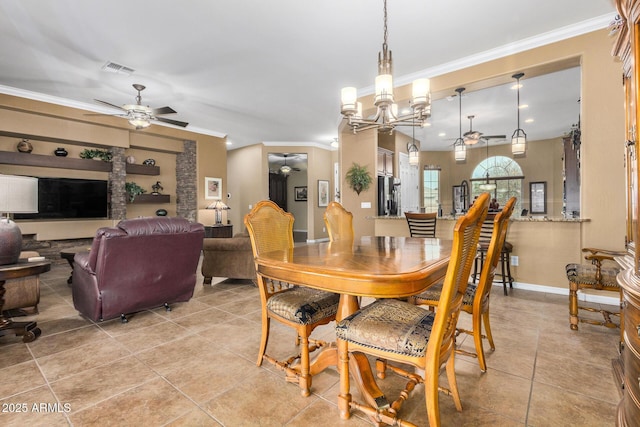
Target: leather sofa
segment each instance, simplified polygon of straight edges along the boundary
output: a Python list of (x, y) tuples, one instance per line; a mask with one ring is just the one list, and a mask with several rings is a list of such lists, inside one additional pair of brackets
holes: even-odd
[(201, 268), (201, 272), (204, 277), (204, 284), (211, 284), (212, 277), (222, 277), (236, 279), (256, 279), (256, 273), (250, 238), (247, 233), (238, 233), (231, 238), (205, 238), (203, 242), (203, 259)]
[[(23, 278), (11, 279), (6, 281), (4, 286), (5, 290), (4, 298), (3, 311), (9, 311), (10, 316), (23, 315), (32, 315), (38, 313), (38, 305), (40, 298), (40, 287), (39, 276), (31, 276)], [(20, 253), (20, 259), (39, 256), (39, 252), (29, 251), (25, 251)]]
[(171, 303), (188, 301), (193, 295), (204, 234), (203, 224), (189, 222), (185, 218), (169, 217), (152, 217), (122, 220), (114, 227), (98, 228), (89, 252), (80, 252), (75, 255), (72, 282), (72, 291), (74, 306), (81, 313), (92, 320), (99, 321), (120, 317), (123, 322), (127, 321), (126, 315), (132, 313), (165, 305), (168, 310)]

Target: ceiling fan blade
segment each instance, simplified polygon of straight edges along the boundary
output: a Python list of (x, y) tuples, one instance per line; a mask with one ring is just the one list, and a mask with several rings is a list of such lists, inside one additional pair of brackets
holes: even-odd
[(483, 135), (482, 138), (485, 139), (506, 139), (506, 135)]
[(170, 107), (168, 106), (164, 106), (166, 107), (156, 108), (152, 109), (153, 114), (155, 115), (174, 114), (177, 112)]
[(161, 117), (156, 117), (155, 120), (158, 121), (167, 123), (175, 125), (176, 126), (185, 127), (189, 124), (186, 122), (185, 122), (169, 119)]
[(106, 105), (120, 110), (124, 110), (122, 107), (108, 102), (97, 99), (94, 99), (94, 101), (101, 103)]

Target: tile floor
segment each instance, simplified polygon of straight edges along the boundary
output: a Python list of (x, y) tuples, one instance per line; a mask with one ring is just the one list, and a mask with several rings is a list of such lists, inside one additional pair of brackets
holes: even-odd
[[(220, 280), (212, 286), (203, 286), (200, 276), (193, 300), (175, 305), (170, 313), (161, 308), (132, 316), (126, 325), (114, 320), (97, 324), (82, 318), (73, 307), (70, 287), (66, 283), (70, 268), (66, 264), (56, 264), (50, 273), (43, 275), (40, 314), (35, 317), (43, 333), (34, 343), (24, 344), (14, 336), (0, 337), (0, 425), (5, 426), (110, 426), (371, 426), (363, 414), (355, 412), (349, 421), (340, 421), (336, 405), (339, 376), (332, 368), (314, 378), (311, 397), (302, 398), (296, 385), (284, 382), (283, 374), (266, 363), (260, 368), (254, 365), (260, 336), (260, 303), (257, 289), (248, 282), (233, 282)], [(464, 411), (457, 414), (451, 398), (440, 394), (442, 425), (447, 426), (613, 426), (619, 395), (612, 376), (611, 359), (616, 357), (619, 331), (583, 324), (577, 333), (568, 328), (567, 297), (515, 289), (507, 298), (496, 285), (492, 297), (491, 318), (497, 351), (488, 353), (488, 373), (481, 374), (475, 360), (461, 355), (456, 358), (456, 370)], [(428, 424), (421, 385), (402, 409), (403, 418), (423, 427)], [(286, 354), (293, 349), (294, 336), (289, 329), (273, 323), (269, 351)], [(390, 396), (402, 384), (392, 373), (380, 385)], [(332, 338), (332, 324), (314, 334), (324, 339)], [(470, 316), (463, 313), (460, 321), (468, 326)], [(473, 346), (471, 338), (465, 338), (460, 345)]]

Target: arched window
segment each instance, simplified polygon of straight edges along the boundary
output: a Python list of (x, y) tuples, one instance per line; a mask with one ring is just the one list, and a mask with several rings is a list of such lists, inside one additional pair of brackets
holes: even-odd
[(516, 161), (511, 158), (503, 156), (494, 156), (486, 159), (479, 163), (473, 171), (471, 179), (471, 196), (474, 198), (487, 190), (480, 189), (480, 185), (488, 183), (496, 185), (495, 189), (489, 191), (492, 195), (491, 197), (496, 199), (500, 206), (504, 206), (511, 197), (517, 197), (517, 202), (515, 208), (515, 212), (520, 212), (522, 188), (524, 178), (522, 170)]

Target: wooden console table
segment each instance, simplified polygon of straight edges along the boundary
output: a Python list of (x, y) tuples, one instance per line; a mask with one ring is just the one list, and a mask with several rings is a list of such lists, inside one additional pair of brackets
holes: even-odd
[(205, 226), (205, 238), (231, 238), (233, 235), (233, 225), (220, 224), (219, 225)]
[(48, 261), (38, 261), (34, 262), (20, 261), (18, 263), (0, 266), (0, 336), (7, 334), (9, 332), (13, 332), (17, 336), (22, 336), (25, 343), (34, 341), (41, 333), (35, 321), (19, 322), (15, 322), (10, 319), (5, 317), (2, 313), (2, 309), (4, 305), (4, 295), (6, 291), (4, 287), (6, 280), (42, 274), (50, 270), (52, 264)]

